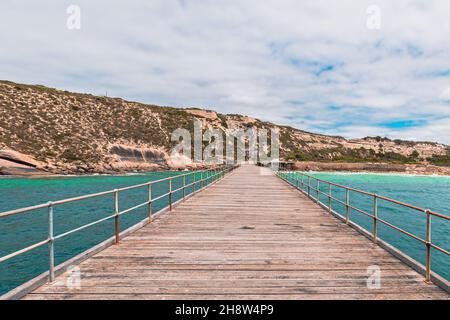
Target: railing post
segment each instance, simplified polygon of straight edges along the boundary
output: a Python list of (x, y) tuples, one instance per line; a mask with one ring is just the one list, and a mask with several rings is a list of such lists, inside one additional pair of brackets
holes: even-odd
[(311, 198), (310, 192), (311, 186), (310, 176), (308, 176), (308, 197)]
[(194, 169), (193, 174), (193, 195), (196, 191), (196, 172)]
[(319, 195), (319, 181), (320, 180), (316, 179), (316, 202), (318, 203), (320, 202)]
[(172, 177), (170, 177), (169, 180), (169, 211), (172, 211)]
[(203, 187), (203, 170), (201, 170), (200, 173), (200, 189), (204, 188)]
[(299, 177), (298, 172), (295, 173), (296, 181), (296, 188), (299, 189)]
[(118, 191), (116, 188), (114, 191), (114, 198), (115, 216), (115, 244), (118, 244), (119, 242), (119, 236), (120, 232), (119, 223), (119, 216), (118, 197)]
[(49, 202), (48, 209), (48, 236), (49, 244), (48, 242), (49, 250), (49, 282), (53, 282), (55, 278), (54, 267), (54, 236), (53, 225), (54, 227), (53, 218), (53, 206), (52, 202)]
[(182, 191), (183, 189), (183, 199), (185, 199), (186, 194), (185, 190), (186, 186), (186, 175), (183, 175), (182, 180), (183, 186)]
[(302, 191), (304, 187), (303, 174), (301, 174), (301, 189)]
[(377, 196), (378, 195), (374, 194), (373, 212), (374, 216), (373, 235), (373, 240), (376, 244), (377, 240)]
[(152, 185), (150, 182), (148, 185), (148, 209), (149, 223), (152, 223), (152, 192), (151, 187), (152, 189)]
[(333, 212), (332, 211), (331, 201), (332, 193), (332, 185), (330, 184), (328, 184), (329, 188), (328, 197), (328, 203), (329, 213)]
[(427, 220), (426, 227), (426, 278), (425, 282), (427, 283), (431, 283), (431, 276), (430, 278), (431, 270), (431, 215), (428, 209), (425, 210), (426, 216), (426, 222)]
[(349, 189), (346, 189), (346, 223), (348, 226), (349, 222)]

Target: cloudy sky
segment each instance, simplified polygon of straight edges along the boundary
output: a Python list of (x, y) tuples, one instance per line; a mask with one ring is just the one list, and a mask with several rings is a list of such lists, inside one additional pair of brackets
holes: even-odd
[[(25, 83), (42, 84), (68, 90), (120, 97), (141, 102), (184, 107), (194, 106), (212, 109), (225, 113), (240, 113), (314, 132), (355, 137), (378, 135), (396, 138), (437, 141), (450, 144), (450, 2), (425, 0), (350, 1), (252, 0), (225, 1), (191, 0), (70, 0), (1, 0), (0, 5), (0, 78)], [(69, 29), (67, 7), (77, 4), (81, 11), (81, 29)]]

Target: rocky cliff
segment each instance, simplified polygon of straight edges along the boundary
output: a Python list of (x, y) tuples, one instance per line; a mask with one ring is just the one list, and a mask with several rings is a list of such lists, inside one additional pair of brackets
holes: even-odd
[(280, 129), (280, 157), (285, 160), (307, 161), (417, 163), (449, 165), (449, 147), (440, 143), (393, 140), (379, 137), (371, 137), (353, 140), (311, 133), (285, 126), (281, 126), (242, 115), (227, 115), (200, 109), (183, 109), (150, 105), (113, 98), (63, 91), (42, 86), (24, 85), (0, 80), (0, 169), (5, 173), (10, 173), (12, 167), (55, 173), (109, 172), (183, 167), (190, 164), (170, 157), (169, 152), (174, 145), (170, 140), (171, 134), (176, 128), (184, 128), (192, 131), (194, 119), (199, 119), (205, 127), (221, 129), (225, 132), (235, 128), (251, 128)]

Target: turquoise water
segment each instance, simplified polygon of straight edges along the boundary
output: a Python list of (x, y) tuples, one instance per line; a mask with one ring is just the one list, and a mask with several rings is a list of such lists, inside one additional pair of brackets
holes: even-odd
[[(144, 174), (119, 176), (82, 176), (43, 178), (0, 178), (0, 212), (76, 196), (100, 192), (161, 179), (170, 176), (178, 176), (181, 172), (156, 172)], [(0, 257), (46, 239), (48, 234), (48, 214), (46, 208), (0, 219)], [(76, 202), (60, 205), (54, 207), (54, 232), (55, 236), (105, 217), (114, 214), (114, 194), (103, 196)], [(48, 248), (46, 245), (6, 261), (0, 264), (0, 295), (48, 270)], [(59, 239), (55, 241), (55, 266), (103, 241), (114, 235), (114, 218)], [(119, 192), (119, 211), (123, 210), (147, 201), (148, 195), (146, 187)], [(122, 231), (148, 217), (148, 210), (146, 206), (120, 216), (120, 230)], [(168, 180), (152, 185), (152, 199), (168, 192)], [(154, 213), (168, 205), (168, 196), (153, 202)], [(173, 190), (182, 186), (182, 177), (173, 178)], [(173, 194), (173, 201), (179, 200), (182, 196), (182, 190)], [(190, 184), (193, 178), (189, 174), (186, 178), (186, 184)], [(187, 187), (186, 194), (192, 193), (192, 187)], [(200, 173), (197, 172), (196, 181), (200, 180)], [(196, 188), (200, 189), (200, 184), (196, 184)]]
[[(307, 173), (318, 178), (381, 195), (450, 216), (450, 177), (436, 176), (396, 175), (380, 174), (323, 173)], [(378, 200), (378, 217), (421, 238), (426, 240), (426, 215), (422, 212), (407, 208), (382, 200)], [(379, 222), (377, 228), (379, 237), (425, 265), (425, 245), (420, 242)], [(436, 217), (432, 217), (432, 242), (445, 250), (450, 250), (450, 221)], [(450, 257), (432, 248), (431, 269), (448, 280), (450, 280)], [(373, 198), (368, 196), (359, 194), (355, 192), (350, 192), (350, 204), (371, 214), (373, 210)], [(372, 233), (373, 229), (373, 219), (351, 209), (349, 213), (350, 219)], [(337, 187), (332, 187), (332, 196), (345, 202), (345, 190)], [(345, 206), (335, 201), (331, 207), (345, 217)], [(328, 206), (328, 197), (320, 194), (320, 201)], [(328, 186), (323, 183), (319, 188), (322, 192), (328, 193)], [(307, 180), (306, 177), (304, 190), (307, 191)], [(315, 179), (312, 184), (315, 188)], [(312, 191), (314, 198), (316, 193)]]

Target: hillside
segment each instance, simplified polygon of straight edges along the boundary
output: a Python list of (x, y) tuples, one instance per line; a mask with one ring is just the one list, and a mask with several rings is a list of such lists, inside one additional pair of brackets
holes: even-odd
[(350, 140), (339, 137), (314, 134), (286, 126), (280, 126), (242, 115), (227, 115), (200, 109), (183, 109), (158, 106), (126, 101), (119, 98), (109, 98), (57, 90), (48, 87), (18, 84), (6, 81), (0, 81), (0, 171), (7, 173), (15, 172), (13, 168), (26, 168), (55, 173), (109, 172), (181, 167), (185, 166), (167, 155), (174, 144), (170, 142), (170, 133), (177, 128), (185, 128), (192, 131), (194, 118), (200, 119), (205, 127), (215, 127), (226, 131), (235, 128), (279, 128), (281, 145), (280, 156), (283, 160), (326, 162), (431, 163), (439, 165), (449, 165), (449, 147), (439, 143), (405, 141), (376, 137)]

